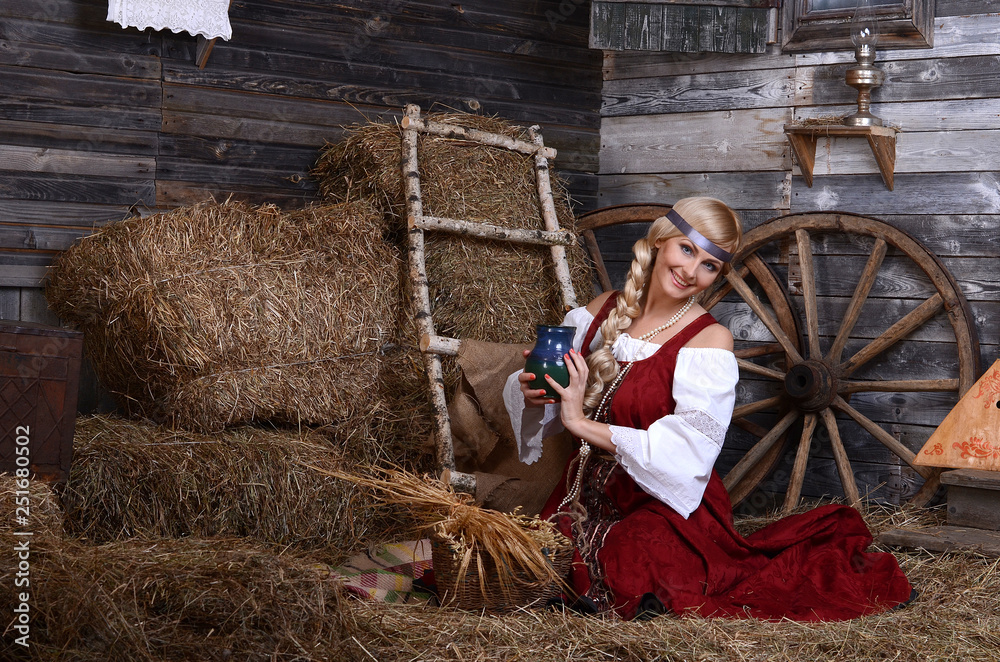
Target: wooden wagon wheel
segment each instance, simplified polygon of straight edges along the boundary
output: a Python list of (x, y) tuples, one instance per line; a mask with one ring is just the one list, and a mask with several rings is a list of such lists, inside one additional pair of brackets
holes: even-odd
[[(649, 223), (666, 214), (671, 206), (660, 204), (625, 204), (603, 208), (581, 215), (578, 219), (578, 228), (590, 253), (602, 290), (607, 291), (613, 287), (594, 233), (595, 230), (628, 223)], [(787, 290), (771, 267), (757, 255), (751, 255), (737, 268), (741, 279), (754, 291), (760, 292), (766, 300), (765, 306), (771, 313), (798, 352), (801, 333), (799, 319)], [(782, 432), (756, 463), (737, 481), (727, 486), (732, 502), (738, 503), (750, 495), (779, 462), (783, 454), (787, 432)], [(755, 369), (757, 365), (749, 362), (754, 357), (773, 355), (781, 350), (781, 345), (776, 342), (755, 343), (736, 338), (735, 355)], [(762, 439), (768, 431), (742, 413), (736, 412), (731, 423)], [(716, 290), (712, 298), (701, 298), (707, 310), (720, 301), (730, 290), (726, 288)]]
[[(801, 434), (786, 494), (784, 510), (791, 510), (798, 502), (805, 475), (812, 437), (821, 421), (828, 432), (838, 473), (847, 499), (853, 506), (860, 504), (860, 495), (834, 412), (845, 414), (920, 475), (925, 483), (908, 502), (916, 507), (927, 504), (939, 487), (941, 469), (914, 465), (915, 453), (848, 402), (854, 393), (894, 393), (953, 392), (958, 400), (973, 384), (980, 372), (978, 340), (969, 306), (952, 276), (929, 250), (908, 234), (876, 219), (841, 213), (806, 213), (776, 218), (746, 233), (743, 246), (734, 260), (734, 269), (705, 296), (706, 308), (715, 305), (732, 289), (770, 331), (778, 345), (779, 367), (761, 365), (742, 357), (738, 359), (741, 370), (778, 382), (779, 395), (737, 405), (734, 418), (783, 406), (776, 424), (754, 445), (724, 478), (728, 488), (762, 472), (755, 469), (797, 420), (801, 418)], [(925, 326), (941, 311), (945, 312), (955, 337), (958, 359), (952, 376), (944, 379), (852, 379), (853, 375), (909, 335)], [(928, 278), (933, 294), (874, 337), (860, 341), (852, 336), (891, 246)], [(851, 299), (835, 331), (822, 336), (817, 299), (817, 276), (812, 239), (819, 237), (846, 238), (855, 244), (871, 242), (870, 253), (858, 279)], [(800, 264), (806, 351), (745, 281), (744, 270), (764, 253), (780, 254), (782, 247), (796, 252)], [(843, 356), (848, 345), (860, 345), (847, 359)]]

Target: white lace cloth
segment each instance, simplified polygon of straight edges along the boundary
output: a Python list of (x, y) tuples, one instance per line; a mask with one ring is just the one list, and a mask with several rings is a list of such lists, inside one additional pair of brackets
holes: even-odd
[[(715, 462), (721, 450), (735, 402), (735, 387), (738, 380), (738, 367), (733, 352), (710, 348), (680, 348), (674, 373), (673, 396), (676, 403), (675, 412), (654, 422), (647, 431), (611, 425), (612, 437), (618, 460), (640, 487), (687, 518), (700, 504)], [(521, 461), (530, 465), (541, 456), (543, 438), (560, 431), (559, 405), (548, 405), (544, 408), (525, 408), (516, 373), (508, 378), (504, 393), (505, 404), (512, 421)], [(661, 345), (638, 340), (623, 333), (612, 347), (612, 353), (621, 361), (641, 360), (655, 353)], [(564, 324), (578, 326), (574, 347), (579, 349), (585, 332), (593, 318), (584, 307), (569, 313)], [(599, 342), (599, 332), (592, 346)]]
[(135, 27), (141, 30), (151, 27), (156, 30), (169, 29), (175, 32), (186, 31), (193, 35), (201, 35), (209, 39), (218, 38), (229, 40), (233, 34), (228, 15), (230, 0), (109, 0), (107, 20), (115, 22), (124, 27)]

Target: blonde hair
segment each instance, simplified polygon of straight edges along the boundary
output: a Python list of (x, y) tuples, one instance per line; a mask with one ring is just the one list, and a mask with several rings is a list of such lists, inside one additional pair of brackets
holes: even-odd
[[(664, 215), (652, 223), (645, 237), (638, 240), (633, 247), (634, 256), (623, 288), (617, 297), (616, 304), (600, 327), (603, 344), (588, 356), (589, 377), (584, 399), (584, 409), (593, 410), (601, 400), (605, 386), (614, 380), (619, 370), (618, 363), (611, 351), (611, 347), (620, 335), (641, 312), (650, 275), (655, 260), (657, 242), (683, 235)], [(710, 241), (732, 253), (736, 252), (742, 239), (742, 225), (739, 216), (722, 201), (708, 197), (692, 197), (678, 200), (672, 208)], [(719, 273), (724, 274), (730, 269), (728, 262)]]

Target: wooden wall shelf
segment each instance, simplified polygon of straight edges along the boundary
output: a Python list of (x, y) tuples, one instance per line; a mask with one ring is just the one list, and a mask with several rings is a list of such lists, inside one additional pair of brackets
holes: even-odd
[(893, 190), (893, 184), (896, 150), (896, 134), (899, 130), (891, 127), (863, 126), (848, 126), (839, 124), (821, 125), (790, 125), (784, 125), (784, 131), (787, 136), (796, 160), (808, 187), (812, 187), (817, 142), (820, 137), (828, 136), (839, 137), (866, 137), (874, 155), (884, 183), (889, 190)]

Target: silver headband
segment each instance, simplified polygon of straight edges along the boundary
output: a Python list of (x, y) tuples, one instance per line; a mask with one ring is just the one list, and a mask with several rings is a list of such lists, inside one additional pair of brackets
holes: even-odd
[(704, 251), (716, 258), (727, 263), (731, 261), (733, 257), (731, 253), (719, 247), (704, 236), (683, 219), (679, 213), (672, 209), (666, 214), (666, 218), (671, 221), (673, 225)]

